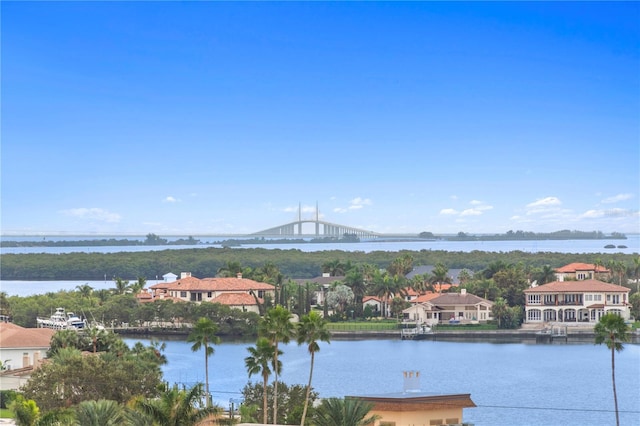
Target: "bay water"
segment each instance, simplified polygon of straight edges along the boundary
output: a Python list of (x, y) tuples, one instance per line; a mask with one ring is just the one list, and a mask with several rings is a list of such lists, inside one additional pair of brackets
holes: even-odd
[[(464, 410), (464, 420), (477, 426), (514, 425), (615, 425), (615, 418), (611, 374), (611, 352), (605, 347), (588, 342), (540, 344), (524, 341), (502, 342), (426, 341), (396, 339), (333, 340), (330, 344), (322, 343), (315, 358), (313, 384), (320, 397), (341, 397), (403, 392), (403, 371), (419, 371), (421, 391), (437, 394), (469, 393), (477, 407)], [(228, 408), (230, 401), (241, 399), (241, 390), (249, 380), (243, 361), (254, 342), (228, 341), (214, 347), (215, 353), (209, 359), (209, 382), (215, 402)], [(616, 379), (621, 425), (640, 425), (640, 344), (627, 344), (622, 352), (616, 353)], [(198, 382), (204, 383), (204, 351), (193, 352), (185, 340), (165, 340), (168, 364), (163, 367), (164, 379), (170, 383), (192, 386)], [(307, 383), (310, 363), (310, 357), (305, 346), (283, 344), (283, 369), (281, 380), (290, 385)], [(148, 345), (150, 339), (125, 339), (130, 346), (138, 341)], [(253, 376), (250, 382), (261, 383), (261, 377)]]

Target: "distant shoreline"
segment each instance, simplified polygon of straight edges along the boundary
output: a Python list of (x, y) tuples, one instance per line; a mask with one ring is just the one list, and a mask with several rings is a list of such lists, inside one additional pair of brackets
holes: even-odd
[[(70, 238), (62, 236), (48, 236), (53, 239), (47, 240), (47, 236), (38, 235), (24, 236), (24, 238), (39, 238), (31, 241), (5, 240), (6, 236), (0, 237), (0, 247), (10, 248), (21, 247), (92, 247), (109, 246), (114, 247), (141, 246), (218, 245), (224, 247), (240, 247), (244, 245), (269, 244), (277, 244), (352, 243), (363, 242), (354, 235), (346, 234), (342, 237), (315, 237), (306, 239), (301, 237), (281, 238), (256, 237), (251, 235), (241, 238), (230, 238), (208, 242), (203, 242), (193, 236), (179, 237), (175, 240), (161, 238), (154, 234), (149, 234), (143, 239), (135, 239), (99, 238), (68, 240), (56, 240), (56, 238)], [(608, 235), (598, 231), (589, 232), (564, 230), (548, 233), (539, 233), (519, 231), (512, 231), (502, 234), (470, 234), (461, 232), (456, 235), (436, 235), (429, 232), (425, 232), (412, 236), (406, 235), (402, 236), (389, 234), (388, 236), (382, 235), (372, 241), (389, 242), (436, 241), (460, 241), (464, 242), (475, 241), (543, 241), (554, 240), (558, 241), (579, 240), (626, 240), (627, 236), (622, 233), (614, 232)], [(18, 238), (16, 235), (9, 238)]]

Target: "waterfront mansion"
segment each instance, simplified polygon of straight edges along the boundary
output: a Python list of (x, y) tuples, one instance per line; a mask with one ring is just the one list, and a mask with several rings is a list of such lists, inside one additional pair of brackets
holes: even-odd
[(562, 322), (569, 322), (596, 323), (605, 314), (614, 313), (626, 319), (630, 318), (629, 288), (596, 280), (591, 278), (575, 281), (557, 281), (524, 290), (525, 296), (525, 323)]

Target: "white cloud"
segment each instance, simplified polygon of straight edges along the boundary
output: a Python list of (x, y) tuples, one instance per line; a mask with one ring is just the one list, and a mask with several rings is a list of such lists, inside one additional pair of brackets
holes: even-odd
[(625, 193), (623, 194), (618, 194), (614, 196), (605, 198), (600, 202), (607, 204), (611, 203), (615, 203), (633, 198), (633, 194), (629, 193)]
[(592, 210), (587, 211), (580, 216), (580, 218), (587, 218), (589, 219), (606, 217), (610, 218), (623, 217), (631, 217), (638, 216), (639, 212), (636, 210), (623, 209), (619, 208), (612, 209)]
[(76, 218), (90, 220), (96, 220), (111, 223), (116, 223), (120, 221), (121, 217), (119, 214), (111, 212), (107, 210), (99, 208), (76, 208), (61, 211), (66, 215)]
[(163, 199), (164, 204), (165, 203), (175, 203), (180, 201), (181, 200), (174, 198), (176, 197), (170, 196), (168, 196)]
[(463, 217), (470, 216), (477, 216), (481, 215), (486, 211), (493, 209), (493, 206), (484, 203), (484, 202), (477, 200), (473, 200), (469, 203), (474, 207), (460, 211), (450, 208), (442, 209), (440, 212), (441, 215), (446, 215)]
[(545, 197), (547, 198), (540, 199), (534, 202), (527, 204), (526, 208), (533, 208), (531, 209), (542, 208), (552, 206), (557, 206), (562, 204), (560, 200), (556, 197)]
[(458, 211), (454, 209), (448, 208), (446, 209), (442, 209), (440, 212), (441, 215), (458, 215)]
[(347, 207), (337, 207), (333, 209), (333, 212), (338, 213), (344, 213), (355, 210), (359, 210), (366, 206), (372, 205), (373, 204), (371, 200), (367, 198), (356, 197), (352, 199)]
[(482, 211), (478, 209), (464, 209), (460, 214), (460, 216), (474, 216), (481, 215), (482, 213)]

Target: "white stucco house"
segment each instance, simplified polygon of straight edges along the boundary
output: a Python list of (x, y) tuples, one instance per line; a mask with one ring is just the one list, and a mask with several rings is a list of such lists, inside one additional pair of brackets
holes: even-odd
[(604, 314), (614, 313), (628, 320), (631, 314), (631, 307), (629, 301), (629, 288), (592, 279), (587, 279), (576, 281), (557, 281), (524, 290), (525, 296), (525, 323), (564, 322), (573, 322), (596, 323)]
[(26, 383), (30, 376), (32, 371), (40, 365), (50, 347), (50, 342), (52, 337), (56, 331), (48, 328), (24, 328), (12, 323), (6, 322), (0, 322), (0, 359), (5, 370), (0, 372), (0, 390), (16, 390), (21, 386)]

